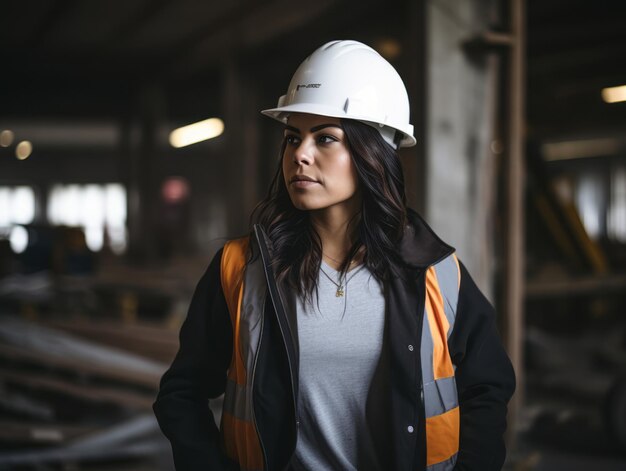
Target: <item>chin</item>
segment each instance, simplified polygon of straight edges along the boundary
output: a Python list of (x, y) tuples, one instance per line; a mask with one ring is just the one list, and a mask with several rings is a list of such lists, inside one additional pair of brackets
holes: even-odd
[(325, 204), (308, 200), (305, 198), (291, 198), (291, 202), (296, 209), (303, 211), (309, 211), (323, 209), (331, 205)]
[(317, 209), (322, 209), (318, 206), (305, 203), (307, 202), (297, 201), (293, 201), (292, 199), (292, 203), (295, 208), (302, 211), (309, 211)]

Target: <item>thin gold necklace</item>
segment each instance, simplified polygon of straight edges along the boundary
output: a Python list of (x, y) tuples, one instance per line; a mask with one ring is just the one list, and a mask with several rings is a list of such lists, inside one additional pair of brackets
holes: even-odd
[[(332, 257), (325, 253), (323, 253), (323, 256), (325, 256), (331, 260), (339, 264), (342, 264), (343, 262)], [(351, 265), (357, 262), (356, 261), (356, 260), (351, 260), (350, 262), (350, 266)]]
[(336, 290), (335, 297), (343, 297), (348, 283), (360, 270), (360, 268), (355, 270), (355, 271), (350, 278), (347, 278), (344, 283), (341, 279), (346, 278), (346, 275), (340, 276), (338, 284), (320, 265), (321, 272), (336, 286)]

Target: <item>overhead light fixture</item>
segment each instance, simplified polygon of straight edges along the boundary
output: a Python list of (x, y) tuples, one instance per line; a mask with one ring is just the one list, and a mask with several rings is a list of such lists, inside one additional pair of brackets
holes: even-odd
[(179, 148), (217, 137), (223, 133), (224, 129), (224, 124), (222, 120), (218, 118), (212, 118), (175, 129), (170, 133), (169, 140), (170, 144), (175, 148)]
[(20, 160), (24, 160), (28, 158), (31, 154), (32, 152), (32, 145), (30, 141), (21, 141), (16, 147), (16, 157)]
[(552, 142), (542, 144), (542, 151), (545, 161), (567, 160), (612, 155), (617, 154), (622, 149), (622, 144), (620, 140), (613, 138), (600, 138), (596, 139), (591, 139), (570, 141)]
[(12, 143), (14, 138), (14, 134), (13, 131), (7, 129), (0, 132), (0, 147), (9, 147)]
[(621, 86), (603, 88), (602, 92), (602, 96), (603, 100), (607, 103), (613, 103), (622, 102), (626, 101), (626, 84)]

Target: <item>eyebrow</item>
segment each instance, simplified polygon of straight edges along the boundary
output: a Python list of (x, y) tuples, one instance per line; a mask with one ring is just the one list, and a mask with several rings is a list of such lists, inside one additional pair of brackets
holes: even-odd
[[(335, 124), (330, 123), (326, 124), (323, 124), (312, 127), (309, 131), (312, 132), (316, 132), (323, 129), (330, 127), (334, 127), (343, 130), (342, 126)], [(300, 134), (300, 130), (297, 128), (292, 126), (286, 125), (285, 124), (285, 129)]]

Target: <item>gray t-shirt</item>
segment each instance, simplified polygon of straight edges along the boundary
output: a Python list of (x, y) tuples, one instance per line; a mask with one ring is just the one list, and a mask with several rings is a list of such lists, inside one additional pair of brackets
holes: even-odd
[[(385, 302), (382, 287), (365, 267), (360, 266), (347, 273), (348, 282), (344, 284), (344, 296), (336, 297), (337, 287), (320, 271), (318, 299), (306, 304), (299, 300), (297, 304), (298, 330), (300, 350), (299, 397), (298, 405), (300, 423), (296, 450), (291, 464), (293, 469), (299, 471), (350, 470), (378, 470), (389, 469), (386, 465), (390, 444), (388, 420), (390, 414), (386, 407), (388, 395), (389, 375), (386, 350), (383, 346), (385, 323)], [(340, 274), (322, 261), (322, 270), (336, 282)]]

